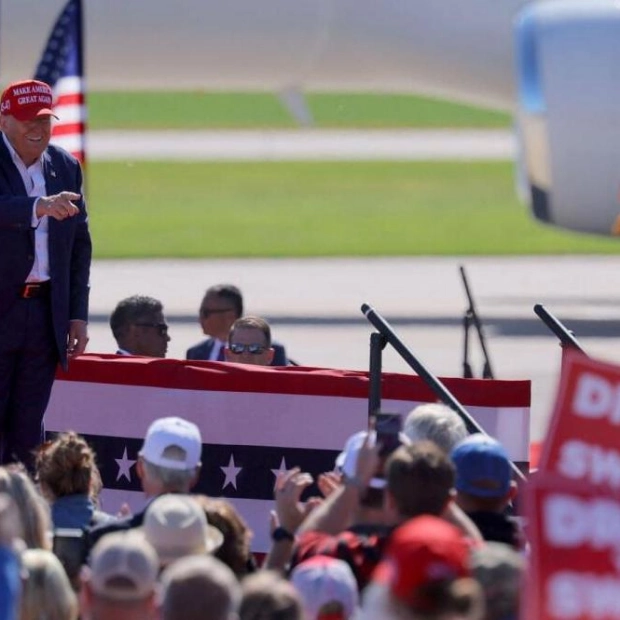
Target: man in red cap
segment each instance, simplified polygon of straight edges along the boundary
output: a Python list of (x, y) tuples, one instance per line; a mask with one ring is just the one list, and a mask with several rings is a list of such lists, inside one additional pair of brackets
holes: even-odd
[(19, 461), (31, 466), (32, 451), (42, 440), (42, 423), (59, 361), (66, 369), (68, 357), (81, 354), (86, 348), (91, 243), (82, 191), (82, 173), (78, 161), (65, 151), (50, 144), (53, 100), (51, 88), (41, 81), (27, 80), (8, 85), (0, 99), (0, 283), (0, 463)]
[(379, 618), (383, 620), (401, 619), (418, 620), (483, 620), (483, 593), (478, 583), (472, 578), (469, 563), (470, 545), (458, 529), (441, 518), (431, 515), (423, 515), (407, 521), (393, 532), (382, 559), (373, 574), (371, 583), (365, 591), (363, 609), (359, 620), (368, 620)]

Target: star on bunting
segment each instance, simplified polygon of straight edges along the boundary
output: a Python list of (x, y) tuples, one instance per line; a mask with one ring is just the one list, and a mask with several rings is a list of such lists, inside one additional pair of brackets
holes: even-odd
[(233, 486), (236, 491), (237, 485), (236, 479), (238, 475), (242, 468), (235, 466), (234, 456), (232, 452), (229, 461), (228, 466), (219, 468), (225, 473), (225, 478), (222, 489), (223, 491), (229, 484)]
[(282, 457), (282, 459), (280, 465), (278, 469), (271, 469), (271, 471), (277, 479), (279, 474), (282, 473), (286, 473), (288, 470), (285, 460), (285, 457)]
[(131, 483), (131, 475), (130, 471), (132, 466), (136, 463), (136, 460), (132, 460), (128, 458), (126, 445), (121, 459), (115, 459), (119, 469), (116, 480), (118, 481), (121, 477), (125, 477)]

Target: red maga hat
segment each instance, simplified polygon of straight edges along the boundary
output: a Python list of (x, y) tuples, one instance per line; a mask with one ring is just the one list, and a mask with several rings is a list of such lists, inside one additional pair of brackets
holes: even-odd
[(427, 603), (421, 595), (420, 589), (437, 582), (450, 581), (471, 575), (468, 562), (470, 546), (457, 528), (440, 518), (429, 515), (423, 515), (407, 521), (393, 532), (382, 560), (373, 574), (373, 580), (388, 585), (393, 595), (404, 603), (418, 609), (425, 609)]
[(5, 115), (10, 115), (21, 121), (28, 121), (43, 116), (55, 116), (52, 108), (53, 98), (51, 86), (43, 82), (35, 80), (25, 80), (11, 84), (3, 91), (0, 101), (0, 114)]

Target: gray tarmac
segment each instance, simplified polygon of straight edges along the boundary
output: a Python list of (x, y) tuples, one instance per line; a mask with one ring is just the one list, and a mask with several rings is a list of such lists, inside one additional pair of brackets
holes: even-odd
[(384, 130), (341, 130), (303, 129), (298, 130), (155, 131), (98, 131), (89, 133), (87, 146), (90, 160), (101, 161), (125, 159), (216, 161), (272, 161), (395, 160), (406, 161), (496, 159), (511, 159), (517, 150), (513, 133), (506, 130), (412, 130), (406, 129)]
[[(620, 256), (519, 258), (417, 258), (331, 259), (94, 261), (92, 274), (90, 352), (113, 352), (116, 348), (108, 327), (109, 314), (119, 300), (135, 293), (155, 296), (163, 302), (171, 336), (168, 357), (183, 358), (187, 347), (203, 339), (196, 315), (204, 290), (213, 283), (229, 282), (237, 284), (244, 293), (247, 312), (264, 316), (272, 323), (275, 338), (285, 344), (290, 357), (303, 365), (347, 369), (368, 369), (369, 337), (373, 330), (360, 311), (361, 303), (369, 303), (388, 321), (417, 358), (438, 376), (462, 376), (463, 338), (462, 319), (467, 303), (457, 267), (464, 264), (484, 328), (495, 377), (503, 379), (530, 379), (532, 383), (532, 440), (543, 438), (556, 391), (560, 358), (558, 341), (532, 312), (534, 303), (541, 303), (574, 331), (585, 350), (592, 355), (620, 362)], [(384, 371), (413, 373), (390, 346), (384, 353)], [(477, 377), (482, 373), (482, 359), (475, 334), (472, 330), (470, 362)]]

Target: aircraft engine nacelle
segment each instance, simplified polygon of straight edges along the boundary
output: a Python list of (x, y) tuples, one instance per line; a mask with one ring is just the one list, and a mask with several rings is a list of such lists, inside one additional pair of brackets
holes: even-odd
[(607, 235), (620, 233), (620, 3), (601, 0), (556, 0), (531, 4), (520, 13), (516, 25), (516, 51), (518, 82), (518, 123), (522, 162), (529, 189), (531, 207), (535, 217), (550, 224), (581, 231)]

